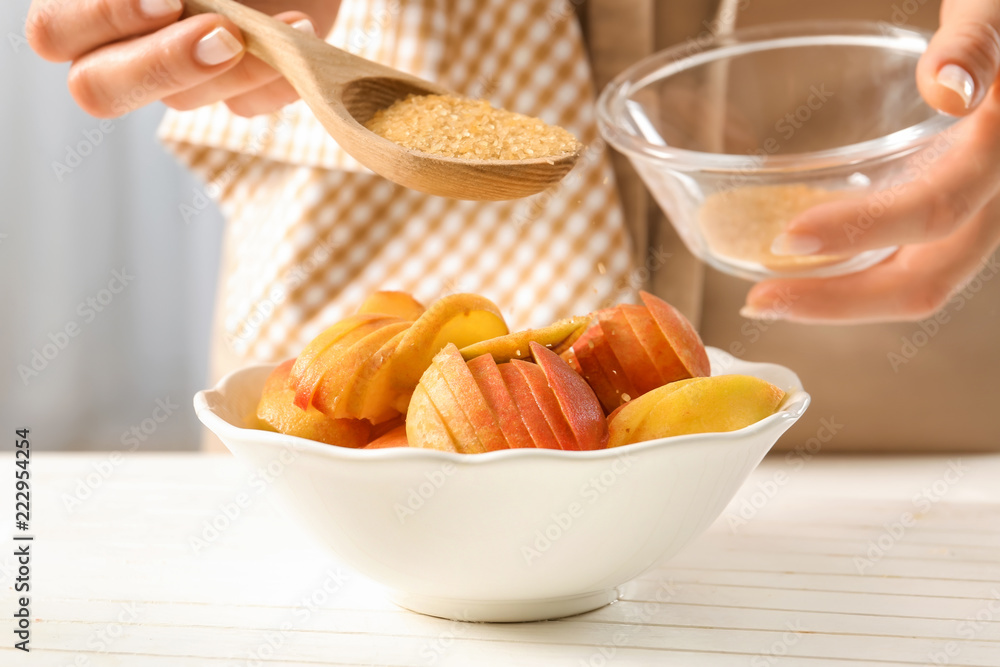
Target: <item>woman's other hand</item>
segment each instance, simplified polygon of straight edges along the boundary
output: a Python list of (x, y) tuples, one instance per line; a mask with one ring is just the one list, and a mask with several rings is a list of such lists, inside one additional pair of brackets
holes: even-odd
[[(889, 193), (876, 193), (865, 199), (830, 203), (809, 210), (790, 223), (786, 232), (776, 239), (772, 252), (789, 255), (850, 254), (872, 249), (901, 246), (891, 258), (863, 272), (826, 279), (785, 279), (764, 281), (751, 288), (743, 314), (749, 317), (789, 319), (794, 321), (848, 323), (924, 319), (937, 311), (980, 270), (1000, 244), (1000, 86), (996, 85), (1000, 68), (1000, 0), (944, 0), (940, 26), (917, 68), (918, 87), (927, 103), (942, 112), (967, 117), (951, 129), (952, 146), (914, 181)], [(859, 233), (858, 220), (869, 221)]]

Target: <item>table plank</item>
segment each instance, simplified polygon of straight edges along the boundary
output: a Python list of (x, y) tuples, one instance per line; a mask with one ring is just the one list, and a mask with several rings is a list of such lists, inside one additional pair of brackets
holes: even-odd
[[(798, 467), (781, 458), (765, 461), (710, 530), (676, 558), (623, 587), (620, 603), (561, 621), (526, 624), (464, 624), (412, 614), (387, 602), (379, 587), (333, 562), (323, 549), (284, 518), (264, 494), (203, 550), (190, 542), (239, 492), (248, 490), (249, 473), (228, 456), (139, 454), (126, 457), (80, 503), (67, 502), (106, 460), (106, 454), (36, 456), (36, 503), (32, 655), (0, 647), (0, 664), (63, 667), (76, 664), (140, 667), (258, 664), (298, 667), (320, 665), (632, 665), (671, 664), (712, 667), (744, 666), (923, 665), (941, 662), (972, 667), (1000, 666), (1000, 456), (962, 457), (960, 479), (930, 498), (919, 495), (957, 465), (946, 457), (817, 459)], [(13, 561), (7, 554), (0, 558), (3, 607), (11, 608)], [(894, 538), (892, 526), (908, 511), (914, 522)], [(8, 493), (9, 482), (0, 474), (0, 493)]]

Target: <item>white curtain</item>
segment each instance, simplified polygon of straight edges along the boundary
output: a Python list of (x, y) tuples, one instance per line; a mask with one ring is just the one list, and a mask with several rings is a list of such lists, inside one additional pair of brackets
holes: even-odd
[[(8, 431), (23, 426), (31, 427), (33, 446), (39, 449), (193, 449), (199, 447), (199, 428), (191, 408), (191, 396), (205, 381), (210, 320), (222, 223), (214, 208), (186, 225), (178, 211), (179, 203), (190, 202), (198, 185), (157, 143), (153, 133), (163, 109), (158, 104), (104, 124), (79, 110), (65, 88), (66, 66), (43, 62), (20, 39), (28, 3), (23, 0), (0, 7), (0, 234), (0, 350), (0, 427)], [(3, 449), (11, 449), (12, 433), (3, 433)]]

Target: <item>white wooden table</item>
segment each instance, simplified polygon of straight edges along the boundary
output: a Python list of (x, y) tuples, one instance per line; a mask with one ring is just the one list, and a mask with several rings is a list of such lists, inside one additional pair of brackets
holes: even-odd
[[(1000, 666), (1000, 456), (974, 457), (767, 459), (718, 522), (682, 555), (623, 588), (620, 603), (562, 621), (501, 625), (455, 623), (403, 611), (385, 600), (379, 588), (335, 563), (248, 482), (249, 472), (229, 456), (128, 454), (115, 466), (106, 455), (35, 455), (34, 462), (31, 654), (12, 649), (13, 635), (4, 631), (0, 665), (68, 666), (121, 665), (130, 667), (376, 665), (647, 665), (722, 666), (965, 665)], [(13, 540), (3, 547), (0, 613), (9, 625), (14, 607)], [(0, 497), (12, 508), (13, 459), (0, 455)], [(242, 492), (251, 500), (244, 509), (233, 503)]]

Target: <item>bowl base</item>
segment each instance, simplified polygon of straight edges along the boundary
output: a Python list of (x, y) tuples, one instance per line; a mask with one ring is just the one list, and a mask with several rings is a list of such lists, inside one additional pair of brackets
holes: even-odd
[(754, 262), (748, 262), (729, 257), (703, 253), (701, 259), (711, 267), (721, 272), (754, 282), (773, 279), (812, 278), (822, 278), (846, 275), (868, 269), (886, 259), (896, 252), (897, 247), (889, 247), (860, 253), (842, 261), (827, 265), (799, 270), (774, 270)]
[(618, 592), (615, 588), (603, 591), (579, 595), (544, 599), (516, 601), (492, 601), (453, 599), (414, 595), (398, 592), (390, 592), (390, 599), (400, 607), (423, 614), (453, 620), (471, 622), (523, 622), (551, 620), (594, 610), (618, 600)]

